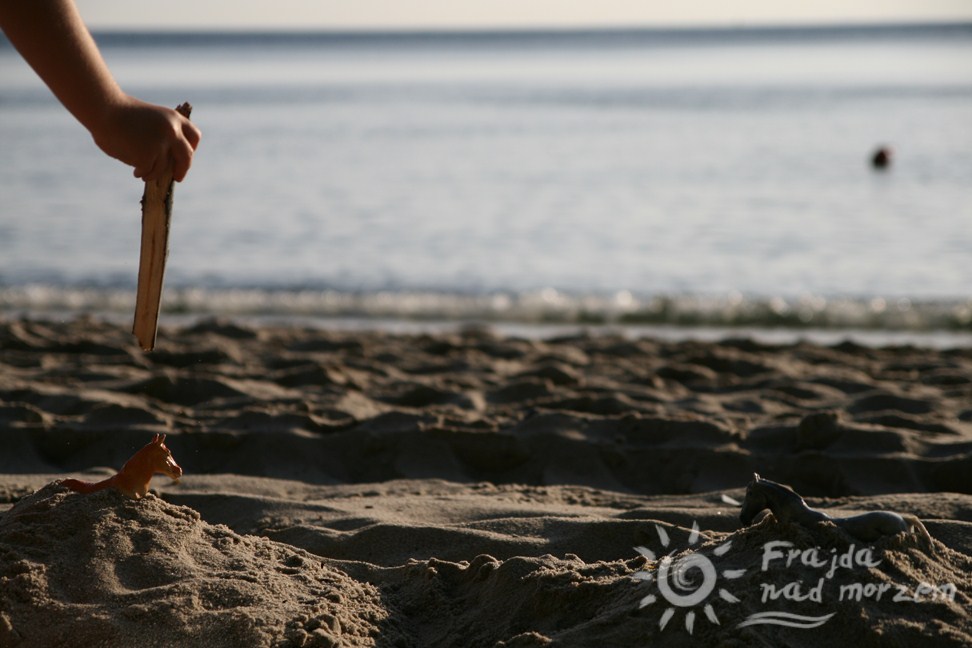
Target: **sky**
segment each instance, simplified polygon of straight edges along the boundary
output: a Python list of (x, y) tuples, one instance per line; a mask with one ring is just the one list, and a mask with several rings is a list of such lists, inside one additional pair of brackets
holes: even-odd
[(408, 29), (574, 27), (729, 26), (773, 24), (972, 21), (972, 0), (713, 0), (167, 0), (163, 2), (145, 2), (129, 0), (76, 0), (86, 23), (93, 29)]

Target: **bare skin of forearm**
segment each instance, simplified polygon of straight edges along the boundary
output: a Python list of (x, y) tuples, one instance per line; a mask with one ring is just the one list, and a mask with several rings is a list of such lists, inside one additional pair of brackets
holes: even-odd
[(107, 154), (133, 167), (135, 177), (155, 181), (171, 170), (174, 179), (182, 181), (191, 165), (194, 151), (201, 137), (199, 130), (187, 119), (173, 110), (141, 101), (123, 92), (115, 81), (77, 10), (73, 0), (0, 0), (0, 28), (55, 95), (91, 134), (96, 144)]
[(83, 23), (73, 2), (66, 0), (0, 0), (0, 25), (12, 43), (68, 110), (92, 133), (101, 130), (111, 108), (124, 102), (125, 96), (111, 75), (92, 37)]

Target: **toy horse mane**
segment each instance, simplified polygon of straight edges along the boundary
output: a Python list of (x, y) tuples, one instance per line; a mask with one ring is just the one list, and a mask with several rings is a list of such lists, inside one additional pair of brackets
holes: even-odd
[(780, 490), (797, 497), (801, 497), (792, 488), (786, 485), (763, 478), (759, 474), (754, 472), (753, 475), (753, 479), (749, 486), (759, 485), (760, 484), (768, 486), (772, 488)]

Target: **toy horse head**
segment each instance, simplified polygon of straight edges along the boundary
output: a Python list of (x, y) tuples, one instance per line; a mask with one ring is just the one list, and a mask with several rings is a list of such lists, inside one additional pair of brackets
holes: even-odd
[(752, 482), (748, 485), (740, 514), (740, 518), (744, 525), (750, 525), (762, 510), (769, 509), (777, 520), (786, 521), (801, 518), (812, 515), (819, 519), (822, 514), (810, 511), (803, 499), (789, 487), (761, 477), (754, 473)]
[(135, 454), (125, 465), (122, 469), (121, 473), (141, 475), (147, 483), (152, 474), (159, 473), (167, 476), (177, 481), (182, 477), (183, 470), (176, 462), (171, 452), (165, 444), (165, 434), (156, 434), (152, 440)]
[(740, 520), (745, 525), (750, 525), (760, 512), (768, 507), (768, 503), (765, 495), (763, 486), (766, 482), (757, 473), (753, 473), (753, 479), (747, 487), (746, 494), (740, 512)]
[(181, 467), (177, 464), (171, 452), (165, 444), (165, 434), (156, 434), (151, 442), (145, 447), (150, 448), (154, 463), (154, 472), (160, 473), (165, 475), (176, 481), (181, 478), (183, 471)]

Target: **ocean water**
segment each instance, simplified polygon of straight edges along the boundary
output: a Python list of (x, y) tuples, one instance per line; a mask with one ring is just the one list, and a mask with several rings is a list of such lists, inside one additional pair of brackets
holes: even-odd
[[(171, 312), (566, 321), (972, 329), (972, 25), (933, 27), (411, 34), (97, 34), (104, 55), (123, 88), (142, 99), (174, 106), (187, 99), (205, 136), (192, 170), (176, 193), (164, 308)], [(104, 156), (8, 45), (0, 45), (0, 310), (130, 310), (137, 271), (141, 185), (124, 166)], [(867, 161), (878, 144), (894, 148), (892, 168), (876, 173)]]

